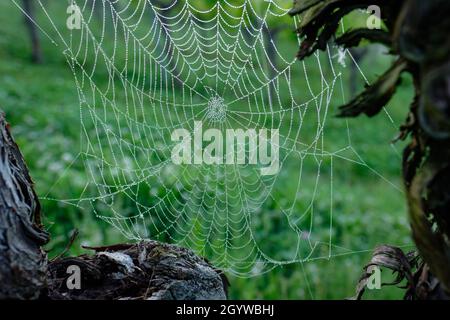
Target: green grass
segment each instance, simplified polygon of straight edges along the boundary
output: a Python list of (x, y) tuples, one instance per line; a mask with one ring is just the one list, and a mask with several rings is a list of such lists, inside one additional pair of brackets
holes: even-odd
[[(364, 118), (346, 120), (329, 118), (325, 131), (325, 146), (327, 150), (338, 150), (348, 145), (347, 126), (350, 130), (351, 145), (368, 166), (356, 165), (349, 161), (333, 158), (333, 187), (332, 256), (328, 259), (328, 245), (320, 246), (315, 256), (324, 258), (281, 266), (267, 273), (250, 278), (241, 278), (230, 275), (232, 299), (340, 299), (352, 296), (363, 266), (369, 261), (371, 251), (377, 244), (411, 245), (404, 196), (401, 190), (400, 168), (402, 144), (391, 146), (390, 141), (395, 137), (398, 127), (405, 117), (410, 99), (409, 79), (406, 79), (395, 98), (387, 107), (395, 125), (384, 113), (373, 119)], [(43, 38), (45, 63), (39, 66), (29, 63), (29, 47), (21, 14), (12, 4), (2, 3), (0, 7), (0, 18), (3, 23), (0, 32), (0, 107), (5, 111), (15, 137), (24, 155), (40, 196), (47, 198), (64, 199), (68, 197), (79, 197), (88, 179), (84, 165), (75, 158), (84, 144), (80, 123), (80, 109), (73, 77), (60, 50)], [(80, 244), (100, 245), (127, 241), (116, 229), (96, 218), (90, 206), (78, 207), (64, 202), (43, 200), (44, 223), (53, 236), (48, 248), (51, 256), (57, 255), (65, 246), (73, 229), (78, 228), (81, 233), (72, 248), (72, 253), (81, 253)], [(297, 184), (295, 173), (298, 163), (292, 159), (287, 161), (273, 192), (275, 201), (265, 203), (259, 224), (255, 226), (261, 247), (273, 257), (282, 259), (290, 256), (297, 236), (288, 232), (286, 221), (280, 218), (279, 209), (296, 194)], [(314, 198), (314, 214), (308, 212), (306, 221), (313, 217), (312, 237), (321, 241), (328, 239), (330, 234), (330, 201), (331, 163), (329, 158), (324, 157), (318, 191)], [(386, 66), (390, 59), (372, 51), (362, 64), (362, 68), (371, 80)], [(317, 172), (309, 169), (304, 172), (301, 198), (311, 199)], [(401, 298), (402, 292), (396, 289), (387, 289), (369, 293), (370, 298)], [(115, 209), (132, 214), (135, 209), (132, 202), (123, 197), (115, 205)], [(302, 130), (302, 139), (311, 139), (317, 123), (311, 119)], [(304, 87), (303, 71), (299, 68), (293, 80), (301, 97)], [(311, 67), (310, 82), (318, 86), (319, 73)], [(295, 52), (295, 43), (286, 39), (283, 50)], [(307, 210), (308, 203), (299, 201), (295, 208), (296, 213)], [(337, 93), (331, 104), (332, 114), (341, 102)], [(95, 204), (94, 209), (106, 214), (110, 208)], [(107, 76), (100, 74), (96, 80), (102, 85), (106, 85)], [(347, 87), (348, 73), (345, 71), (343, 79), (344, 90), (349, 96)], [(346, 152), (343, 156), (356, 160), (354, 153)], [(309, 168), (316, 168), (310, 160), (305, 160)], [(143, 197), (138, 200), (145, 203), (153, 200)], [(40, 21), (46, 27), (45, 17), (39, 16)], [(384, 271), (383, 280), (389, 279), (390, 275)], [(155, 191), (161, 196), (163, 189)], [(87, 130), (94, 130), (88, 123)], [(398, 191), (390, 183), (400, 187)], [(200, 230), (202, 225), (194, 225)]]

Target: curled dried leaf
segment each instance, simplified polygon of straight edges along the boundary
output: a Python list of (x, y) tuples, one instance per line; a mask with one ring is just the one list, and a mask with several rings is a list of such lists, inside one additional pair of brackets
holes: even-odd
[(303, 59), (309, 56), (317, 50), (325, 50), (327, 42), (336, 34), (340, 22), (342, 18), (351, 12), (357, 9), (365, 9), (374, 1), (358, 0), (306, 0), (295, 0), (293, 9), (290, 12), (291, 15), (301, 15), (301, 21), (298, 30), (299, 36), (305, 39), (301, 45), (298, 55), (299, 59)]
[(392, 283), (382, 283), (382, 286), (395, 286), (400, 284), (406, 279), (408, 288), (415, 288), (414, 273), (420, 266), (420, 262), (418, 256), (415, 252), (404, 253), (400, 248), (386, 245), (383, 245), (376, 248), (369, 264), (364, 268), (364, 272), (358, 283), (356, 291), (356, 295), (352, 298), (357, 300), (361, 299), (367, 287), (368, 282), (372, 274), (371, 270), (373, 267), (388, 268), (397, 276)]

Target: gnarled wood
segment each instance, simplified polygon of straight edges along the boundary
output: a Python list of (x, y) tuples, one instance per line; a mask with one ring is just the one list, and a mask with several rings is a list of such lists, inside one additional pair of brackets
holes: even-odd
[(16, 144), (13, 140), (2, 112), (0, 118), (0, 284), (0, 299), (10, 298), (19, 299), (37, 299), (46, 285), (47, 256), (40, 247), (48, 241), (48, 235), (43, 229), (40, 222), (40, 205), (33, 189), (33, 185), (23, 158)]
[[(122, 299), (133, 300), (137, 299), (160, 300), (221, 300), (226, 299), (225, 289), (227, 285), (226, 279), (220, 272), (215, 270), (203, 259), (198, 257), (190, 250), (172, 245), (159, 243), (155, 241), (143, 241), (138, 244), (93, 248), (95, 255), (83, 255), (79, 257), (60, 259), (49, 264), (49, 299)], [(80, 268), (82, 280), (80, 290), (68, 290), (66, 283), (68, 277), (67, 268), (72, 265), (76, 265)]]

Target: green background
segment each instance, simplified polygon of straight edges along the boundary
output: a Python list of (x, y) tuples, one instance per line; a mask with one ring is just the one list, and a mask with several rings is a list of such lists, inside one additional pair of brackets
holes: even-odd
[[(379, 172), (390, 182), (401, 187), (400, 154), (403, 146), (400, 142), (391, 147), (391, 141), (397, 134), (397, 128), (405, 119), (411, 97), (410, 79), (405, 78), (393, 101), (386, 107), (395, 125), (383, 113), (371, 120), (365, 117), (347, 120), (351, 129), (352, 145), (364, 159), (368, 167), (353, 166), (347, 163), (334, 172), (337, 183), (333, 190), (333, 243), (344, 248), (330, 258), (280, 266), (263, 275), (242, 278), (229, 275), (231, 285), (229, 297), (239, 299), (342, 299), (352, 296), (363, 267), (369, 261), (371, 252), (376, 245), (385, 243), (412, 248), (406, 214), (406, 207), (403, 193), (390, 187), (386, 181), (373, 174), (369, 167)], [(87, 174), (82, 165), (70, 165), (79, 151), (81, 142), (78, 98), (72, 74), (60, 49), (41, 34), (45, 62), (39, 65), (30, 63), (30, 44), (21, 12), (11, 1), (1, 1), (0, 9), (0, 108), (5, 112), (14, 136), (24, 155), (35, 183), (37, 192), (43, 198), (65, 199), (69, 194), (76, 198), (81, 194)], [(77, 228), (81, 233), (71, 248), (71, 253), (76, 254), (82, 253), (81, 244), (101, 245), (127, 241), (118, 231), (95, 217), (92, 211), (61, 202), (42, 199), (44, 224), (53, 237), (47, 247), (50, 257), (58, 255), (68, 242), (72, 231)], [(283, 228), (276, 227), (277, 204), (263, 207), (262, 216), (266, 218), (264, 236), (276, 240), (274, 245), (266, 248), (281, 256), (294, 240), (285, 235)], [(361, 61), (361, 68), (372, 82), (393, 60), (377, 47), (371, 47)], [(328, 142), (328, 149), (333, 149), (333, 140), (338, 147), (347, 138), (346, 119), (333, 119), (329, 124), (326, 134), (333, 137)], [(318, 217), (327, 215), (329, 194), (320, 193), (314, 199), (315, 213)], [(65, 6), (63, 2), (45, 1), (62, 27), (65, 21)], [(389, 288), (368, 293), (367, 298), (402, 298), (401, 290)], [(295, 191), (295, 181), (286, 180), (282, 188), (274, 190), (277, 201), (281, 201)], [(283, 42), (284, 53), (294, 55), (297, 49), (296, 37), (286, 37)], [(350, 89), (350, 73), (347, 68), (343, 73), (343, 83), (347, 98), (353, 94)], [(52, 36), (56, 36), (42, 12), (38, 11), (38, 22)], [(329, 221), (325, 220), (314, 227), (314, 233), (329, 234)], [(347, 28), (365, 21), (355, 16), (345, 21)], [(318, 73), (313, 71), (309, 74), (311, 83), (320, 82)], [(387, 282), (393, 276), (387, 271), (383, 271), (383, 282)], [(333, 115), (341, 101), (332, 101), (331, 110)], [(123, 210), (133, 210), (125, 200), (119, 208)], [(364, 83), (360, 77), (356, 82), (358, 91), (362, 90)], [(301, 81), (303, 72), (299, 67), (296, 81)], [(314, 178), (317, 172), (305, 172)], [(58, 178), (57, 186), (50, 189)]]

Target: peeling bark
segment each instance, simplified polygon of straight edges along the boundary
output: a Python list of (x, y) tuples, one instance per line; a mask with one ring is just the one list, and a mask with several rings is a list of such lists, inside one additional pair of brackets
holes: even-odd
[(0, 284), (0, 299), (10, 298), (19, 299), (35, 299), (39, 297), (40, 293), (46, 285), (47, 256), (41, 248), (48, 240), (48, 235), (43, 229), (40, 222), (40, 206), (36, 195), (33, 189), (33, 185), (23, 158), (9, 131), (4, 115), (0, 113)]

